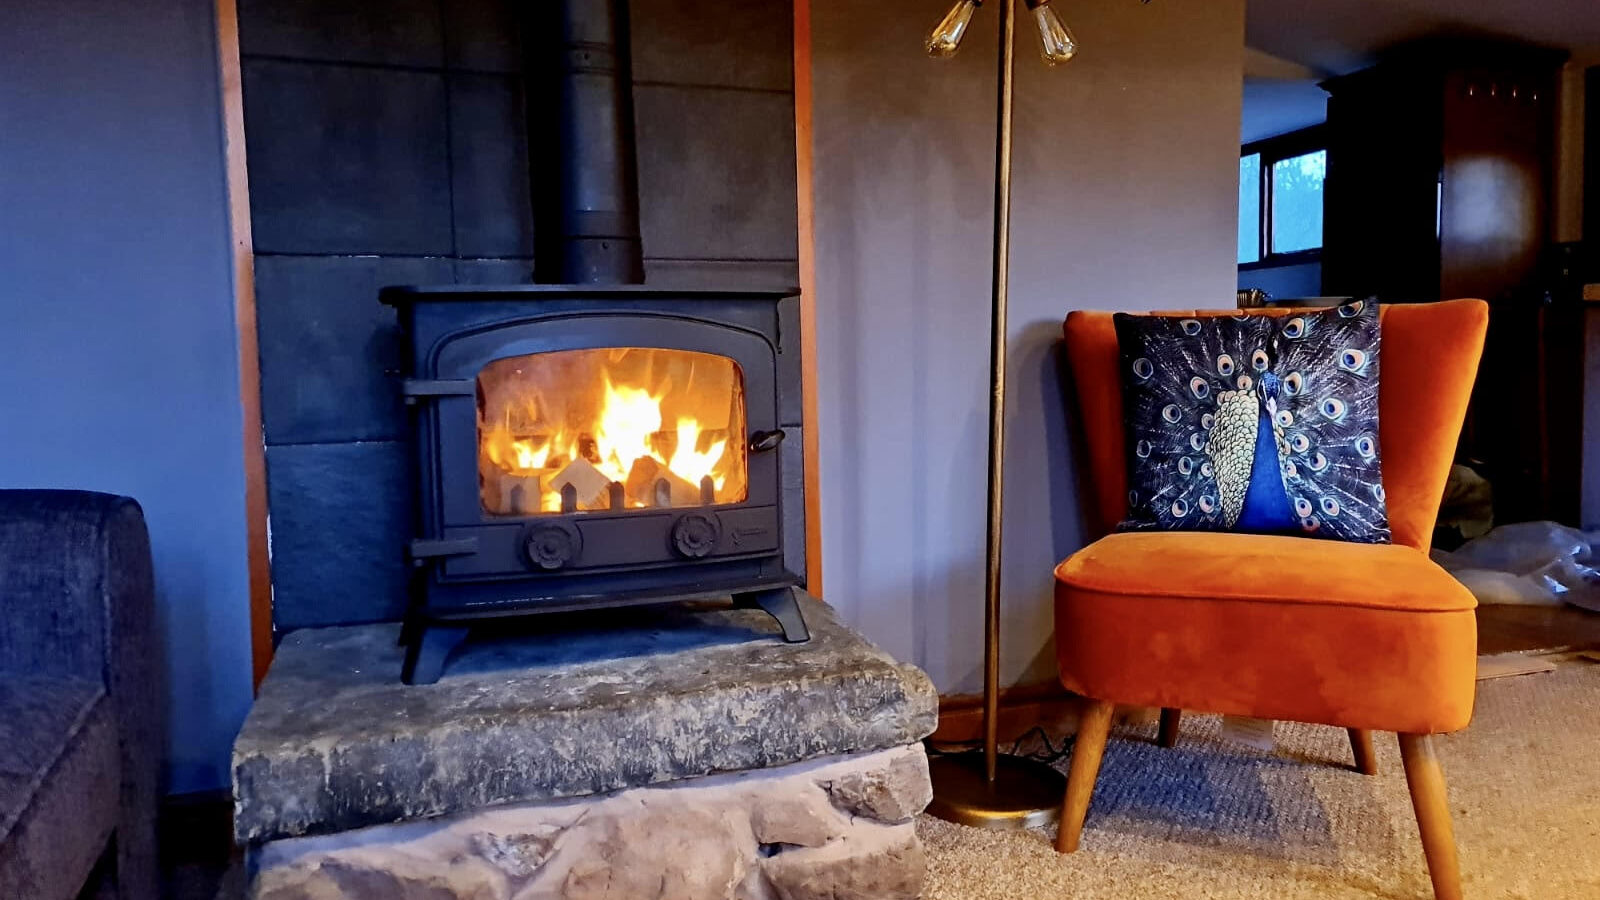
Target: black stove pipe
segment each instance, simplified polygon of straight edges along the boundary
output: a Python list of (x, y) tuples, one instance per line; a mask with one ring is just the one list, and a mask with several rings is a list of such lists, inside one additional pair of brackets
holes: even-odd
[(644, 277), (638, 215), (638, 198), (627, 0), (525, 0), (521, 3), (530, 178), (534, 220), (535, 254), (534, 276), (537, 282), (562, 284), (643, 283)]

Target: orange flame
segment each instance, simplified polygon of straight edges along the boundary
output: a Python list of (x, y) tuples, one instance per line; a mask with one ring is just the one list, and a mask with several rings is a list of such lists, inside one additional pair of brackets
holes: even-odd
[[(557, 402), (561, 409), (588, 410), (589, 415), (552, 415), (545, 400), (546, 391), (520, 382), (509, 389), (516, 393), (502, 404), (504, 414), (480, 423), (480, 453), (493, 469), (481, 466), (485, 508), (500, 513), (560, 512), (561, 496), (549, 483), (581, 460), (609, 481), (629, 485), (628, 507), (648, 506), (647, 497), (634, 496), (630, 475), (643, 460), (650, 460), (682, 481), (673, 491), (675, 506), (681, 494), (692, 494), (698, 503), (703, 479), (710, 477), (715, 503), (742, 500), (745, 492), (742, 454), (730, 451), (730, 438), (743, 429), (738, 422), (721, 429), (702, 427), (703, 417), (680, 412), (668, 426), (662, 408), (670, 395), (673, 407), (710, 413), (731, 408), (733, 383), (725, 377), (721, 395), (699, 397), (696, 392), (674, 390), (671, 376), (660, 380), (653, 389), (619, 379), (608, 368), (599, 376), (598, 407), (580, 402), (583, 391), (562, 383)], [(513, 488), (522, 491), (520, 505), (508, 499)], [(600, 497), (582, 508), (605, 508)], [(690, 366), (683, 381), (692, 383), (695, 370)], [(492, 469), (504, 475), (491, 485)], [(657, 476), (652, 474), (646, 479), (652, 486)], [(738, 475), (729, 491), (731, 475)], [(646, 351), (671, 354), (679, 351)], [(729, 360), (727, 374), (734, 374)]]

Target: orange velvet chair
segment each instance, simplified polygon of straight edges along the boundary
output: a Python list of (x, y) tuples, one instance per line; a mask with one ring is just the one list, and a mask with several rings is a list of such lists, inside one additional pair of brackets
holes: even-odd
[[(1366, 545), (1288, 536), (1182, 532), (1111, 533), (1126, 511), (1127, 478), (1118, 349), (1111, 313), (1073, 312), (1064, 323), (1067, 351), (1081, 408), (1092, 477), (1091, 519), (1104, 536), (1057, 566), (1055, 610), (1059, 673), (1064, 686), (1088, 699), (1071, 761), (1058, 841), (1062, 853), (1077, 849), (1116, 702), (1163, 708), (1159, 741), (1172, 745), (1183, 709), (1342, 726), (1349, 730), (1358, 770), (1375, 774), (1370, 731), (1396, 731), (1436, 896), (1442, 900), (1461, 897), (1456, 855), (1443, 778), (1430, 737), (1467, 726), (1475, 696), (1476, 632), (1474, 597), (1427, 557), (1431, 535), (1479, 361), (1489, 313), (1480, 300), (1382, 307), (1381, 314), (1380, 440), (1382, 468), (1393, 544)], [(1236, 314), (1237, 310), (1184, 311), (1185, 316)]]

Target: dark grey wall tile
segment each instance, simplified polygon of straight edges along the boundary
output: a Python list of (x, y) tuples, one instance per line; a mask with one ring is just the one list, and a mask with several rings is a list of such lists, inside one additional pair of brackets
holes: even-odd
[(631, 0), (631, 9), (634, 79), (638, 81), (715, 85), (787, 90), (793, 85), (793, 4), (759, 0)]
[(281, 630), (349, 623), (400, 619), (407, 604), (405, 546), (411, 536), (410, 473), (407, 452), (401, 443), (376, 442), (269, 447), (267, 453), (275, 625)]
[(454, 261), (454, 283), (465, 285), (498, 284), (520, 284), (533, 282), (533, 261), (528, 259), (463, 259)]
[(643, 247), (646, 256), (659, 258), (788, 260), (797, 258), (797, 227), (793, 105), (790, 95), (705, 88), (637, 86), (635, 93)]
[(443, 5), (447, 65), (453, 68), (480, 71), (521, 72), (520, 41), (520, 26), (512, 0), (445, 0)]
[(443, 61), (439, 0), (390, 0), (380, 3), (369, 0), (238, 0), (240, 46), (243, 53), (325, 60), (419, 66), (439, 66)]
[(797, 287), (799, 281), (798, 262), (793, 260), (646, 259), (644, 260), (646, 283), (655, 286), (671, 288), (700, 289), (785, 289)]
[(533, 251), (533, 233), (523, 103), (519, 79), (503, 75), (453, 73), (449, 76), (452, 190), (456, 254), (471, 257), (530, 256)]
[(384, 373), (400, 369), (405, 355), (394, 309), (378, 303), (378, 289), (391, 284), (448, 283), (452, 278), (451, 261), (437, 258), (315, 257), (260, 256), (256, 262), (256, 293), (262, 376), (262, 408), (268, 444), (394, 439), (402, 437), (405, 419), (396, 377)]
[(780, 446), (782, 483), (784, 562), (789, 571), (805, 576), (806, 569), (803, 428), (784, 428), (788, 435)]
[(445, 93), (442, 74), (247, 59), (244, 65), (244, 95), (254, 241), (257, 252), (302, 253), (370, 253), (449, 255), (452, 251), (449, 162), (447, 156)]

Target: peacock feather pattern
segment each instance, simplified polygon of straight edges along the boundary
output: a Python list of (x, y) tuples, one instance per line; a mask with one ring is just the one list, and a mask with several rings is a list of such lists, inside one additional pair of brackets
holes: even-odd
[(1235, 527), (1243, 509), (1250, 480), (1259, 428), (1258, 401), (1249, 389), (1219, 392), (1217, 410), (1204, 450), (1214, 469), (1217, 482), (1218, 503), (1224, 523), (1230, 528)]
[(1379, 324), (1377, 303), (1359, 300), (1334, 309), (1283, 316), (1117, 316), (1130, 460), (1129, 528), (1292, 532), (1359, 542), (1388, 542), (1389, 532), (1378, 451)]

